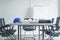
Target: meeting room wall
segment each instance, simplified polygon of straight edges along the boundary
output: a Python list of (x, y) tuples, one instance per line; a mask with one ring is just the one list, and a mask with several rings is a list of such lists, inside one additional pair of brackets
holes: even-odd
[(60, 0), (58, 0), (58, 16), (60, 16)]
[[(1, 17), (5, 18), (6, 25), (8, 23), (12, 23), (14, 18), (17, 17), (23, 18), (28, 17), (29, 18), (33, 16), (33, 7), (40, 6), (43, 4), (48, 4), (49, 6), (48, 1), (48, 0), (0, 0), (0, 18), (3, 18)], [(50, 2), (51, 4), (51, 1), (54, 2), (54, 0), (49, 0)], [(54, 9), (54, 6), (58, 7), (57, 6), (59, 5), (54, 5), (53, 6)], [(59, 0), (55, 0), (57, 4), (57, 2)], [(44, 3), (44, 1), (45, 1), (45, 2)], [(55, 11), (54, 10), (54, 12), (55, 12)], [(58, 13), (57, 14), (58, 16)], [(36, 30), (36, 32), (37, 32), (37, 31)]]
[(5, 18), (6, 23), (12, 23), (14, 18), (18, 17), (23, 18), (32, 16), (30, 14), (29, 1), (30, 0), (0, 0), (0, 18), (3, 18), (1, 17)]

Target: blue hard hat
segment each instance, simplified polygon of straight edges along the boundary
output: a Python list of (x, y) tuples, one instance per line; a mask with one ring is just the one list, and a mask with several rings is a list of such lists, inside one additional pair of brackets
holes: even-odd
[(13, 22), (14, 23), (21, 23), (21, 19), (19, 18), (15, 18)]

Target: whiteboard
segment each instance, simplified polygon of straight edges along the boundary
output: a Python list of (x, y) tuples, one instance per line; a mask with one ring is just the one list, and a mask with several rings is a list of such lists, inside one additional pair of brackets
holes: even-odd
[(33, 7), (33, 18), (38, 19), (47, 19), (56, 18), (58, 15), (57, 8), (55, 11), (55, 7), (53, 10), (53, 7), (49, 6), (43, 6), (41, 7)]

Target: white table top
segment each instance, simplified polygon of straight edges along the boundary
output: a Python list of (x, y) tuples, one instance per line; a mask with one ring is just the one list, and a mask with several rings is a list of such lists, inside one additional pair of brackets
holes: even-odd
[(33, 25), (37, 26), (44, 25), (46, 26), (51, 25), (55, 25), (51, 23), (11, 23), (8, 25), (22, 25), (20, 26), (27, 25)]

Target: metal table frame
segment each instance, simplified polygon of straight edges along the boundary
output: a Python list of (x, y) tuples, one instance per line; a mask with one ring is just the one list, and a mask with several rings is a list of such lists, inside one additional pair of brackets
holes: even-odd
[[(39, 28), (40, 31), (40, 26), (42, 26), (43, 30), (42, 30), (42, 40), (44, 40), (44, 26), (50, 26), (50, 25), (55, 25), (51, 23), (10, 23), (9, 25), (18, 25), (18, 40), (21, 40), (21, 26), (24, 26), (24, 25), (33, 25), (33, 26), (39, 26), (38, 28)], [(40, 34), (39, 34), (39, 40), (40, 40)], [(19, 34), (20, 34), (20, 37), (19, 37)], [(20, 32), (19, 32), (20, 31)], [(40, 33), (40, 32), (39, 32)]]

